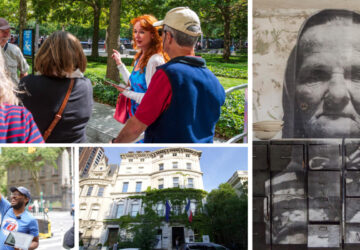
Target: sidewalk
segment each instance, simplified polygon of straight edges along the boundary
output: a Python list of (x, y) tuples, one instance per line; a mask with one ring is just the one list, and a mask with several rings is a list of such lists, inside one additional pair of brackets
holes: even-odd
[(119, 132), (124, 126), (124, 125), (120, 123), (113, 118), (113, 115), (115, 111), (115, 108), (105, 104), (94, 102), (92, 114), (87, 126), (86, 131), (87, 138), (89, 143), (107, 143), (117, 136)]
[[(108, 143), (115, 137), (116, 137), (124, 126), (125, 125), (120, 123), (113, 118), (113, 115), (115, 111), (115, 108), (105, 104), (94, 102), (92, 114), (87, 126), (86, 131), (87, 138), (89, 143)], [(214, 143), (221, 143), (224, 142), (217, 138), (214, 138)], [(136, 141), (140, 139), (139, 137)]]

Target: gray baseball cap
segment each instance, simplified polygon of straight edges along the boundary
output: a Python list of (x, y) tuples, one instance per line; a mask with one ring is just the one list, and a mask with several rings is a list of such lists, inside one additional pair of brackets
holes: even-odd
[(31, 196), (30, 191), (26, 188), (21, 186), (19, 187), (12, 187), (11, 186), (10, 191), (13, 192), (17, 191), (24, 195), (31, 200)]
[(12, 28), (14, 27), (11, 27), (6, 19), (2, 18), (0, 18), (0, 30), (14, 29)]

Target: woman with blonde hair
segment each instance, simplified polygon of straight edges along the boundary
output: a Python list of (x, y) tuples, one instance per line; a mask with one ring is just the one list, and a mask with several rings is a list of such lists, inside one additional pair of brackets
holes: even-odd
[(18, 99), (15, 94), (14, 84), (5, 69), (5, 62), (2, 53), (0, 53), (0, 143), (43, 143), (43, 139), (39, 131), (31, 113), (25, 108), (17, 105), (18, 103)]
[[(118, 99), (117, 109), (114, 118), (123, 123), (125, 123), (127, 119), (135, 114), (136, 110), (149, 86), (152, 77), (156, 70), (156, 67), (165, 63), (169, 58), (163, 51), (161, 35), (159, 33), (159, 28), (153, 26), (152, 24), (156, 22), (156, 18), (150, 15), (142, 15), (131, 20), (131, 24), (133, 25), (133, 40), (134, 42), (133, 47), (138, 51), (134, 58), (133, 63), (134, 67), (131, 75), (121, 60), (121, 54), (114, 49), (112, 57), (115, 61), (124, 81), (129, 85), (125, 88), (118, 86), (114, 86), (121, 92)], [(121, 95), (125, 96), (127, 98), (123, 98)]]
[(70, 33), (62, 31), (57, 31), (44, 41), (36, 55), (35, 60), (35, 70), (41, 75), (30, 75), (24, 78), (20, 81), (19, 88), (25, 93), (20, 96), (23, 103), (33, 114), (36, 122), (46, 142), (57, 143), (77, 143), (86, 142), (86, 138), (85, 129), (92, 112), (93, 99), (92, 94), (92, 86), (90, 80), (83, 76), (83, 72), (85, 72), (87, 61), (80, 43), (78, 39)]

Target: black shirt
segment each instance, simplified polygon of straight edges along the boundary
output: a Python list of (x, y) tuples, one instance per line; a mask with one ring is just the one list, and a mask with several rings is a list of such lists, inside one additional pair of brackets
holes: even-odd
[[(26, 108), (30, 110), (41, 133), (43, 134), (52, 122), (64, 99), (70, 83), (70, 78), (64, 78), (49, 77), (41, 75), (30, 75), (21, 79), (19, 86), (21, 92), (19, 96)], [(55, 143), (77, 143), (86, 142), (86, 125), (91, 116), (93, 103), (92, 86), (89, 79), (83, 77), (81, 78), (75, 78), (75, 83), (67, 104), (60, 120), (54, 129), (46, 142)]]

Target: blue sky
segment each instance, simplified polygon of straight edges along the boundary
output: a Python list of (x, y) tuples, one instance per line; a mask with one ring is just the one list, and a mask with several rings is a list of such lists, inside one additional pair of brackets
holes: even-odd
[[(203, 176), (204, 188), (208, 192), (218, 187), (222, 183), (226, 182), (233, 174), (237, 170), (248, 170), (247, 166), (248, 162), (247, 155), (248, 155), (246, 147), (187, 147), (202, 151), (202, 155), (200, 161), (200, 165), (203, 172)], [(144, 150), (153, 151), (164, 147), (105, 147), (105, 154), (109, 159), (109, 164), (119, 164), (121, 160), (120, 157), (120, 153), (125, 153), (129, 151), (146, 151)]]

